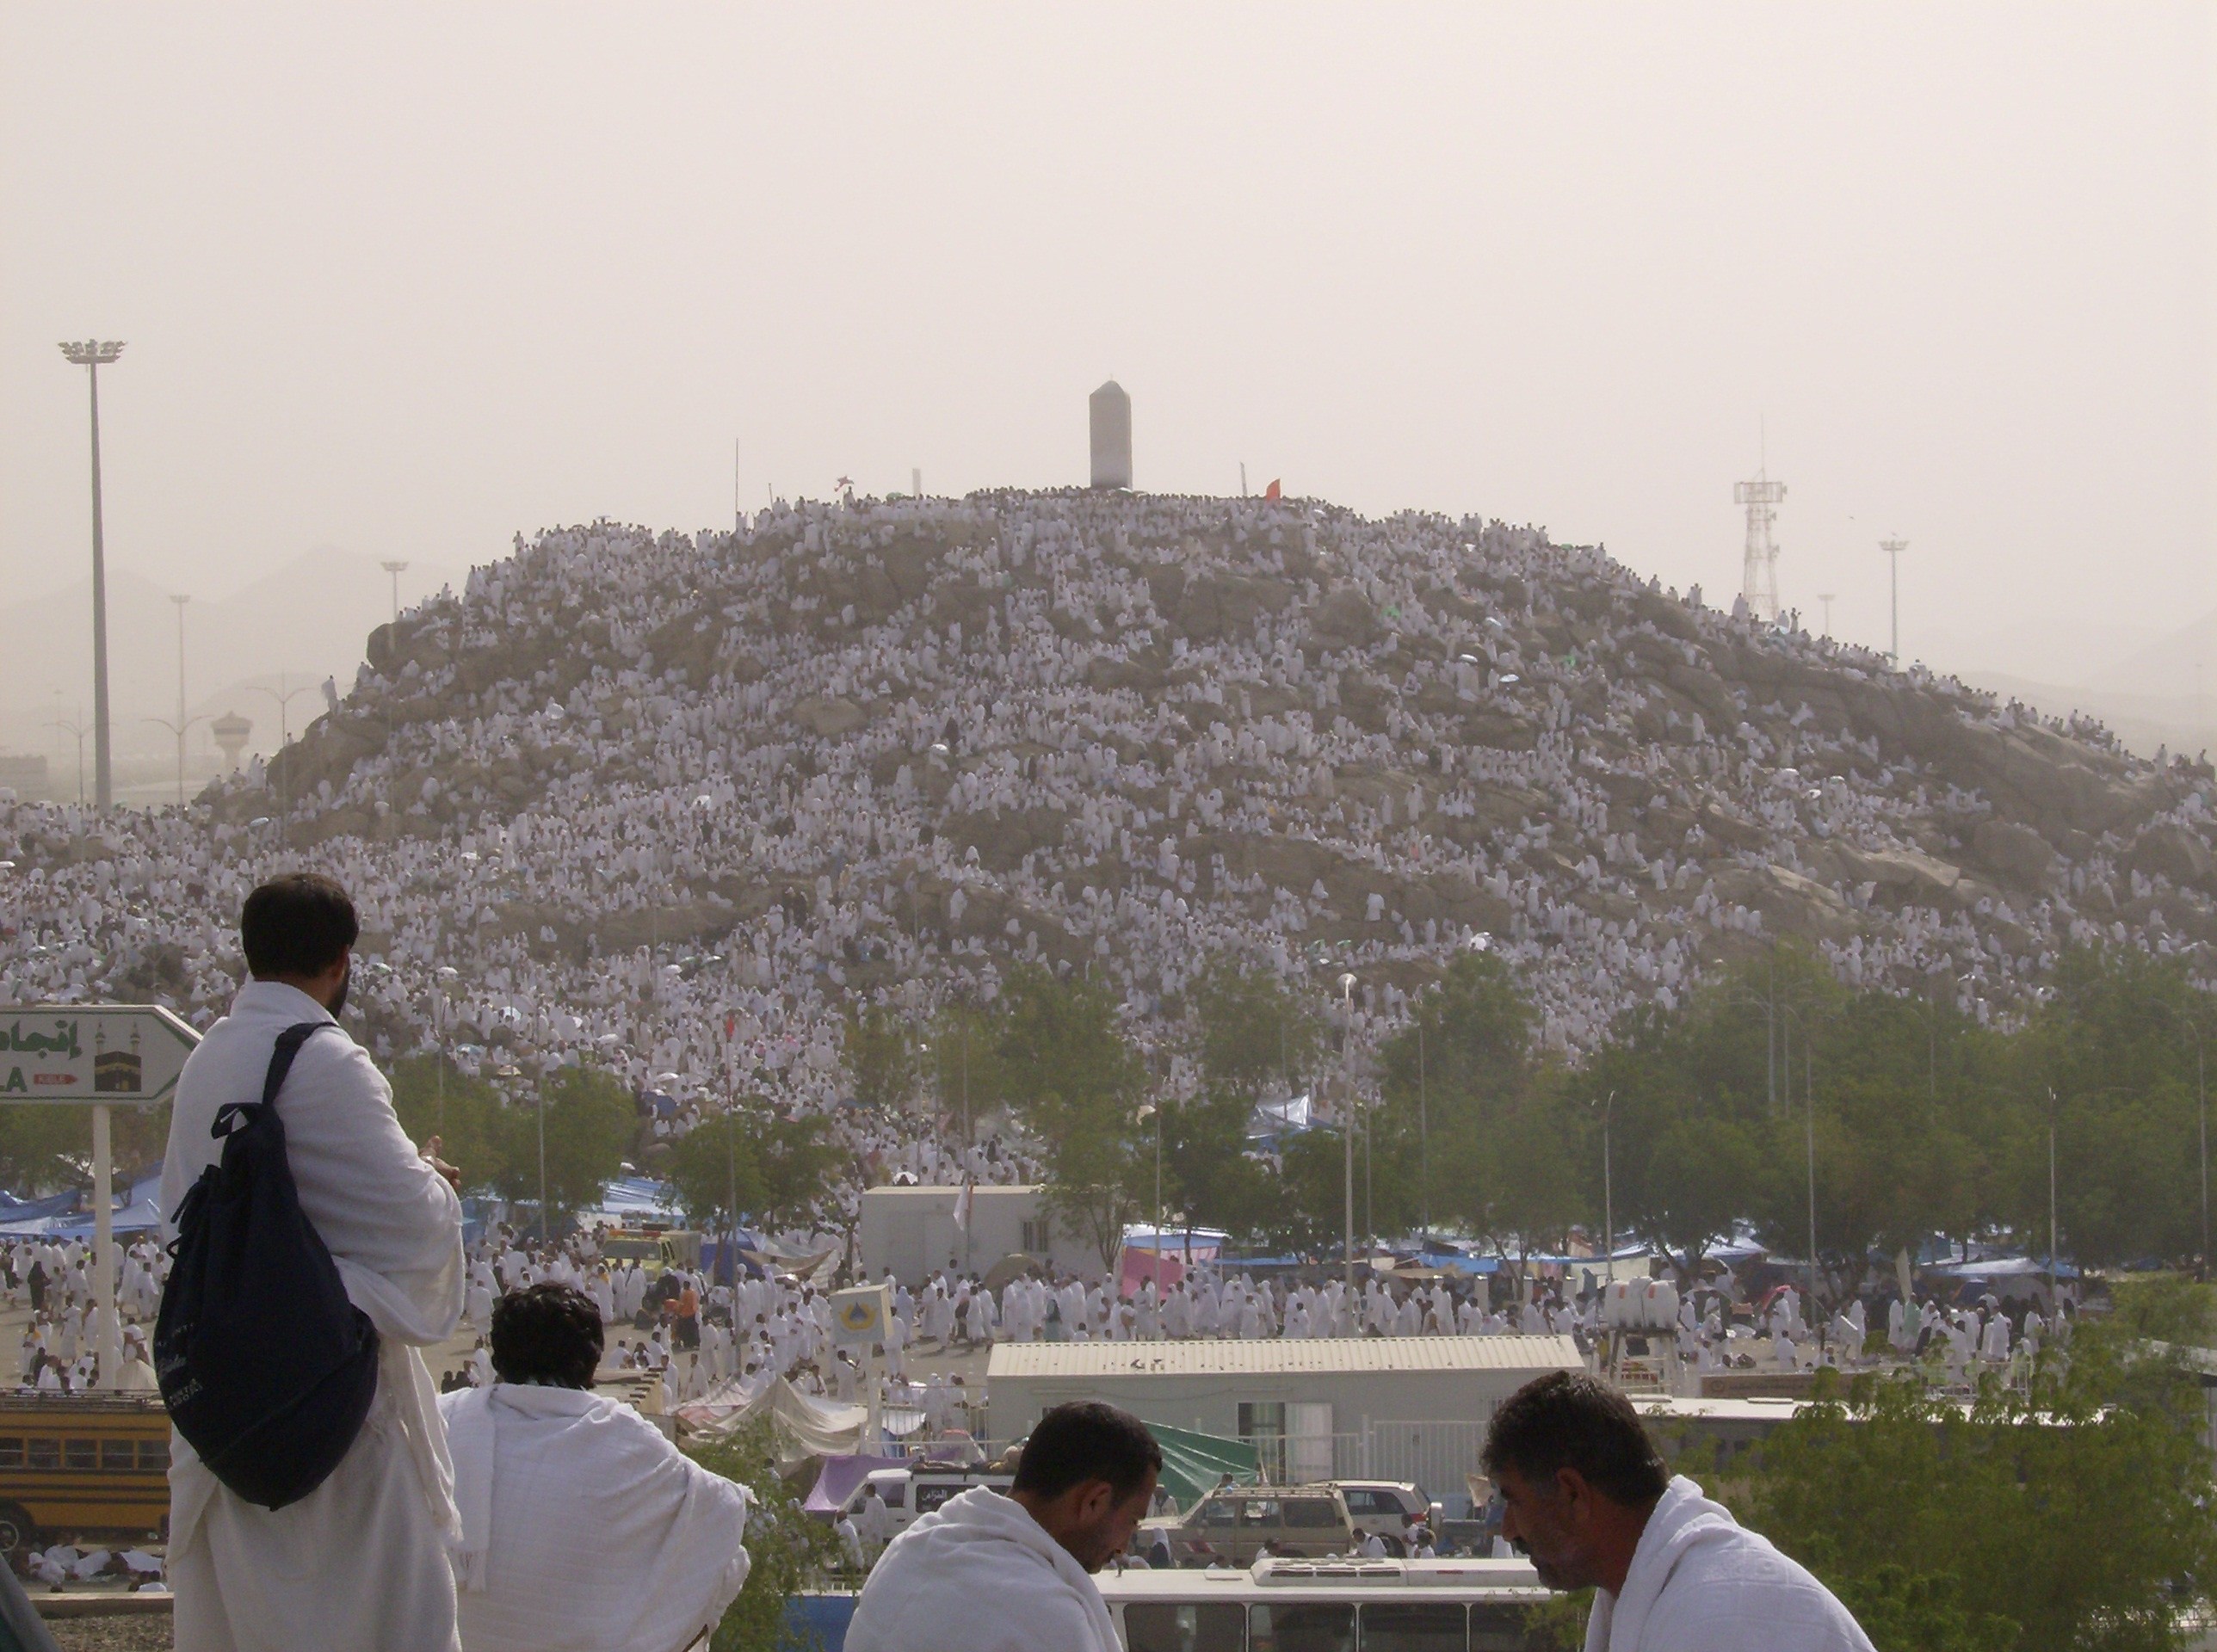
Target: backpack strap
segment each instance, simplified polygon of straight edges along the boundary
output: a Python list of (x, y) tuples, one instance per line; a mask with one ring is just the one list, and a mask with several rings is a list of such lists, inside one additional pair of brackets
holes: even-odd
[(272, 1106), (301, 1046), (313, 1033), (337, 1024), (329, 1020), (293, 1024), (279, 1034), (275, 1044), (259, 1104), (230, 1102), (219, 1108), (211, 1130), (212, 1137), (225, 1137), (244, 1123), (251, 1105)]

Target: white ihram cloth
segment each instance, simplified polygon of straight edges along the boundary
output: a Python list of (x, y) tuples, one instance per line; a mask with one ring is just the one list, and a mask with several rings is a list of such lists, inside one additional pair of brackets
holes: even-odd
[(1121, 1652), (1113, 1621), (1091, 1576), (1015, 1500), (981, 1486), (952, 1499), (938, 1511), (921, 1516), (892, 1543), (870, 1574), (845, 1637), (849, 1652)]
[(464, 1538), (454, 1558), (465, 1652), (679, 1652), (715, 1624), (744, 1583), (751, 1564), (744, 1544), (748, 1495), (741, 1488), (686, 1459), (656, 1427), (627, 1406), (575, 1389), (501, 1384), (442, 1395)]
[(1695, 1481), (1676, 1476), (1649, 1518), (1619, 1595), (1596, 1589), (1584, 1639), (1585, 1652), (1873, 1652), (1872, 1643), (1842, 1604), (1814, 1577), (1759, 1535), (1739, 1527), (1726, 1507), (1707, 1498)]
[[(370, 1316), (381, 1337), (377, 1393), (361, 1432), (334, 1473), (305, 1499), (275, 1512), (245, 1502), (220, 1484), (180, 1437), (173, 1439), (170, 1556), (178, 1652), (440, 1652), (457, 1646), (454, 1584), (445, 1550), (460, 1535), (436, 1395), (418, 1350), (452, 1335), (460, 1316), (465, 1280), (459, 1199), (401, 1131), (386, 1082), (343, 1031), (316, 1033), (300, 1047), (276, 1104), (302, 1208), (333, 1256), (350, 1300)], [(223, 1143), (208, 1134), (218, 1108), (232, 1101), (258, 1102), (275, 1038), (288, 1025), (332, 1019), (315, 1001), (287, 984), (251, 980), (188, 1058), (177, 1085), (160, 1193), (162, 1211), (173, 1214), (204, 1168), (219, 1161)]]

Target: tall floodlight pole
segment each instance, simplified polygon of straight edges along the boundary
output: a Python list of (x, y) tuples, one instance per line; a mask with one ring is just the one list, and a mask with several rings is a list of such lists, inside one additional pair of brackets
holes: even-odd
[(1831, 636), (1831, 606), (1837, 594), (1820, 593), (1818, 597), (1824, 609), (1823, 634), (1826, 638)]
[(1351, 973), (1343, 973), (1338, 981), (1343, 993), (1343, 1079), (1344, 1087), (1343, 1123), (1344, 1171), (1343, 1199), (1344, 1229), (1344, 1262), (1350, 1315), (1355, 1312), (1356, 1272), (1353, 1243), (1353, 1125), (1354, 1094), (1351, 993), (1356, 977)]
[(1898, 539), (1880, 540), (1880, 548), (1890, 557), (1890, 607), (1891, 623), (1889, 662), (1898, 666), (1899, 662), (1899, 555), (1906, 549), (1907, 541)]
[(404, 571), (411, 565), (406, 559), (388, 559), (381, 561), (380, 566), (392, 578), (392, 620), (397, 626), (398, 611), (398, 577), (400, 572)]
[(90, 384), (92, 524), (96, 797), (96, 807), (104, 811), (112, 804), (112, 786), (106, 620), (102, 504), (97, 396), (97, 367), (115, 362), (125, 345), (120, 341), (88, 340), (79, 342), (64, 342), (59, 346), (69, 363), (87, 367)]
[(1603, 1102), (1604, 1167), (1605, 1278), (1607, 1285), (1614, 1284), (1614, 1239), (1612, 1158), (1610, 1142), (1610, 1132), (1615, 1091), (1611, 1089)]

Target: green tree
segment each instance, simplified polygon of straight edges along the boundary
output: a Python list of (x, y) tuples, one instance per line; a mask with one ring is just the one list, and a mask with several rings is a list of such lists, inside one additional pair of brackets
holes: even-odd
[(905, 1105), (921, 1073), (920, 1054), (911, 1037), (908, 1019), (887, 1007), (867, 1005), (851, 1008), (846, 1020), (843, 1055), (859, 1104), (872, 1109), (899, 1109)]
[(1152, 1141), (1144, 1157), (1133, 1113), (1146, 1077), (1141, 1062), (1124, 1035), (1117, 1002), (1104, 988), (1085, 981), (1060, 979), (1044, 969), (1023, 968), (1010, 974), (991, 1026), (991, 1073), (995, 1092), (1012, 1107), (1031, 1136), (1044, 1145), (1047, 1170), (1047, 1200), (1055, 1215), (1096, 1250), (1105, 1267), (1114, 1267), (1126, 1226), (1135, 1211), (1148, 1208), (1152, 1190)]
[[(491, 1189), (501, 1180), (507, 1151), (503, 1102), (492, 1086), (483, 1079), (464, 1073), (442, 1054), (410, 1057), (393, 1063), (388, 1074), (396, 1111), (404, 1131), (421, 1148), (435, 1137), (442, 1141), (442, 1157), (457, 1168), (465, 1190)], [(536, 1199), (534, 1134), (532, 1162), (533, 1198)]]
[(2100, 1266), (2141, 1259), (2190, 1257), (2200, 1249), (2199, 1116), (2195, 1047), (2186, 1029), (2206, 1023), (2209, 1006), (2179, 959), (2119, 947), (2075, 949), (2059, 960), (2051, 993), (2019, 1037), (2015, 1104), (1998, 1130), (2001, 1213), (2013, 1229), (2044, 1250), (2047, 1237), (2048, 1131), (2052, 1106), (2060, 1173), (2056, 1186), (2062, 1249), (2084, 1264)]
[(541, 1100), (543, 1104), (545, 1188), (550, 1228), (557, 1229), (568, 1215), (591, 1205), (618, 1172), (636, 1134), (636, 1108), (629, 1092), (610, 1075), (594, 1068), (565, 1067), (540, 1080), (536, 1094), (528, 1091), (500, 1112), (491, 1127), (498, 1167), (492, 1184), (509, 1202), (536, 1204), (540, 1195)]
[(762, 1188), (759, 1214), (773, 1225), (791, 1225), (826, 1217), (841, 1173), (853, 1167), (835, 1137), (833, 1120), (825, 1114), (769, 1119), (756, 1137), (758, 1172)]
[(719, 1624), (711, 1641), (712, 1652), (766, 1652), (786, 1644), (782, 1631), (785, 1605), (795, 1594), (822, 1586), (839, 1563), (837, 1539), (830, 1523), (807, 1515), (779, 1473), (775, 1424), (766, 1417), (744, 1427), (727, 1439), (693, 1443), (687, 1453), (703, 1466), (750, 1489), (756, 1497), (744, 1538), (751, 1563), (747, 1581)]
[(1192, 995), (1197, 1029), (1194, 1051), (1204, 1083), (1213, 1091), (1245, 1097), (1251, 1104), (1263, 1100), (1274, 1086), (1290, 1091), (1300, 1076), (1313, 1072), (1323, 1043), (1321, 1025), (1313, 1010), (1272, 972), (1250, 969), (1232, 961), (1218, 960), (1202, 975)]
[(736, 1220), (741, 1214), (763, 1207), (767, 1196), (756, 1156), (756, 1143), (745, 1113), (736, 1108), (707, 1118), (673, 1145), (667, 1168), (668, 1178), (676, 1190), (680, 1204), (697, 1229)]
[[(1535, 1096), (1531, 1008), (1503, 961), (1490, 953), (1464, 952), (1453, 960), (1442, 980), (1416, 1000), (1410, 1024), (1380, 1049), (1381, 1108), (1370, 1119), (1372, 1196), (1384, 1178), (1394, 1197), (1377, 1211), (1380, 1228), (1394, 1232), (1424, 1219), (1460, 1221), (1476, 1232), (1501, 1238), (1530, 1223), (1559, 1230), (1572, 1215), (1560, 1196), (1572, 1187), (1565, 1143), (1551, 1126), (1555, 1113), (1550, 1098)], [(1559, 1156), (1546, 1166), (1504, 1156), (1504, 1137)]]
[(1200, 1077), (1200, 1094), (1162, 1104), (1164, 1200), (1191, 1226), (1213, 1226), (1240, 1238), (1263, 1229), (1276, 1191), (1268, 1170), (1249, 1153), (1248, 1127), (1257, 1106), (1268, 1097), (1293, 1093), (1300, 1077), (1313, 1071), (1321, 1044), (1319, 1022), (1312, 1009), (1273, 974), (1219, 960), (1203, 975), (1193, 995), (1195, 1031), (1192, 1048)]
[(2179, 1612), (2203, 1599), (2217, 1567), (2217, 1534), (2197, 1377), (2140, 1335), (2149, 1324), (2178, 1325), (2177, 1303), (2147, 1305), (2128, 1285), (2113, 1323), (2086, 1322), (2066, 1359), (2046, 1360), (2028, 1396), (1992, 1385), (1967, 1414), (1910, 1378), (1860, 1380), (1847, 1396), (1810, 1409), (1767, 1440), (1757, 1470), (1737, 1496), (1751, 1524), (1808, 1566), (1850, 1602), (1872, 1612), (1865, 1625), (1884, 1652), (1941, 1643), (1975, 1649), (2072, 1647), (2094, 1652), (2152, 1652), (2180, 1645)]

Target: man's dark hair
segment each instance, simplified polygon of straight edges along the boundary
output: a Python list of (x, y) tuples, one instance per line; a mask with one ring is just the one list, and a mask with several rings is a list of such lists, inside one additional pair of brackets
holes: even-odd
[(1555, 1371), (1527, 1383), (1496, 1410), (1481, 1454), (1481, 1464), (1490, 1476), (1510, 1469), (1541, 1489), (1551, 1489), (1558, 1470), (1571, 1467), (1610, 1501), (1634, 1509), (1650, 1507), (1668, 1487), (1669, 1470), (1627, 1398), (1611, 1384), (1583, 1372)]
[(1143, 1422), (1127, 1412), (1098, 1401), (1082, 1401), (1059, 1405), (1046, 1413), (1022, 1449), (1011, 1489), (1051, 1500), (1073, 1486), (1090, 1480), (1108, 1481), (1120, 1503), (1141, 1489), (1151, 1472), (1159, 1474), (1163, 1461), (1160, 1449)]
[(497, 1376), (502, 1382), (590, 1389), (603, 1350), (603, 1329), (595, 1303), (571, 1285), (547, 1281), (502, 1297), (494, 1307), (491, 1328), (491, 1356)]
[(283, 874), (259, 885), (245, 898), (240, 924), (241, 943), (250, 971), (257, 979), (281, 976), (318, 976), (328, 970), (358, 938), (359, 926), (355, 907), (343, 886), (327, 875), (305, 872)]

